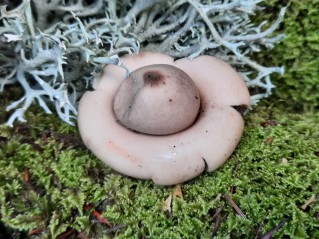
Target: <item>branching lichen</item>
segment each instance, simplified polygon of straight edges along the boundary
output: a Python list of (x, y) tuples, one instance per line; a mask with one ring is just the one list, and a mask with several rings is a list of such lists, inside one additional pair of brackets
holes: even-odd
[(98, 75), (105, 64), (114, 64), (124, 67), (119, 60), (120, 55), (136, 53), (142, 50), (156, 51), (168, 54), (176, 58), (187, 57), (193, 58), (202, 54), (214, 55), (228, 62), (238, 69), (250, 88), (254, 88), (252, 99), (253, 103), (257, 103), (259, 99), (270, 95), (273, 87), (270, 77), (271, 73), (283, 73), (283, 69), (279, 67), (265, 67), (251, 60), (252, 53), (260, 51), (264, 47), (273, 47), (275, 43), (281, 39), (283, 35), (271, 36), (282, 20), (286, 8), (280, 11), (278, 19), (269, 28), (265, 28), (266, 21), (257, 26), (251, 23), (250, 16), (261, 9), (257, 5), (262, 0), (238, 0), (212, 1), (186, 0), (174, 1), (170, 0), (132, 1), (76, 0), (54, 0), (50, 1), (32, 0), (23, 0), (20, 5), (12, 7), (8, 10), (5, 6), (1, 6), (0, 47), (1, 64), (0, 71), (0, 91), (4, 90), (6, 85), (18, 82), (24, 90), (24, 96), (7, 107), (7, 110), (14, 110), (7, 122), (11, 127), (16, 120), (24, 122), (24, 113), (35, 100), (47, 113), (51, 113), (50, 106), (54, 106), (61, 119), (73, 125), (77, 112), (77, 103), (84, 91), (88, 89)]

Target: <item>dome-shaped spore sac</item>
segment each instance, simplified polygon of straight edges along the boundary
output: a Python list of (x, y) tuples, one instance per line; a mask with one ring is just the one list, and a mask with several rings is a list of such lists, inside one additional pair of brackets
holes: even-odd
[(117, 119), (125, 126), (135, 131), (142, 133), (156, 135), (165, 135), (179, 132), (191, 126), (197, 117), (200, 105), (200, 95), (193, 81), (185, 72), (178, 68), (171, 65), (159, 64), (142, 67), (132, 72), (128, 77), (124, 79), (117, 92), (114, 101), (114, 112)]

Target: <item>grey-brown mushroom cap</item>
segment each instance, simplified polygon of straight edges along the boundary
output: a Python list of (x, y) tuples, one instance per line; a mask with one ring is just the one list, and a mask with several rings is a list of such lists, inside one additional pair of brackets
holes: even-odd
[(122, 57), (121, 61), (132, 71), (143, 66), (153, 64), (171, 64), (185, 71), (194, 81), (200, 93), (202, 105), (202, 111), (196, 122), (192, 126), (181, 132), (175, 134), (163, 136), (155, 136), (135, 133), (123, 127), (117, 123), (113, 110), (114, 95), (125, 76), (125, 71), (117, 66), (107, 66), (101, 79), (96, 82), (94, 91), (85, 93), (81, 100), (79, 107), (78, 125), (83, 140), (86, 146), (99, 158), (112, 168), (124, 174), (141, 179), (152, 179), (156, 184), (169, 185), (184, 182), (197, 176), (205, 170), (211, 171), (217, 169), (231, 154), (237, 145), (243, 132), (243, 120), (240, 114), (230, 106), (237, 105), (250, 105), (250, 100), (248, 91), (245, 84), (238, 74), (227, 64), (213, 57), (202, 56), (193, 60), (185, 59), (178, 60), (174, 62), (172, 58), (162, 54), (145, 52), (137, 55)]

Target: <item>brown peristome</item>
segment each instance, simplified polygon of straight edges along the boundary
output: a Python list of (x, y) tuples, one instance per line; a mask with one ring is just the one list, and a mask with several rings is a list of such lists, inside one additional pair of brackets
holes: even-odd
[[(208, 56), (201, 56), (192, 60), (185, 58), (175, 61), (171, 57), (159, 53), (143, 52), (138, 54), (121, 57), (122, 63), (132, 72), (142, 67), (155, 64), (163, 64), (175, 66), (183, 71), (193, 80), (200, 95), (200, 109), (195, 122), (189, 127), (177, 133), (162, 136), (137, 133), (119, 124), (113, 109), (113, 105), (116, 94), (125, 76), (125, 70), (117, 66), (109, 65), (105, 67), (103, 77), (95, 82), (95, 91), (88, 92), (82, 97), (79, 107), (78, 125), (84, 143), (95, 155), (115, 170), (130, 176), (142, 179), (152, 179), (156, 184), (167, 185), (177, 184), (194, 178), (205, 170), (212, 171), (222, 165), (231, 154), (237, 145), (243, 132), (244, 123), (241, 115), (231, 106), (243, 105), (250, 106), (250, 99), (248, 89), (239, 74), (228, 64), (216, 58)], [(148, 77), (158, 77), (153, 75)]]

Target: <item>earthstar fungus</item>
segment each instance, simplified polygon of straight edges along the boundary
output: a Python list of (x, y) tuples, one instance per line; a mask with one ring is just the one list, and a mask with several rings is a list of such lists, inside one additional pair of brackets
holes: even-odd
[(167, 185), (177, 184), (191, 179), (201, 174), (204, 170), (213, 171), (223, 164), (237, 146), (243, 131), (244, 124), (243, 119), (238, 109), (247, 108), (250, 104), (249, 92), (244, 82), (238, 73), (228, 64), (216, 58), (209, 56), (200, 56), (192, 60), (185, 58), (174, 61), (172, 57), (160, 53), (146, 52), (122, 57), (121, 61), (129, 70), (130, 74), (126, 78), (126, 71), (122, 68), (112, 65), (106, 66), (102, 77), (95, 82), (94, 91), (86, 92), (80, 101), (78, 121), (80, 133), (85, 145), (99, 158), (116, 171), (139, 179), (152, 179), (156, 184)]

